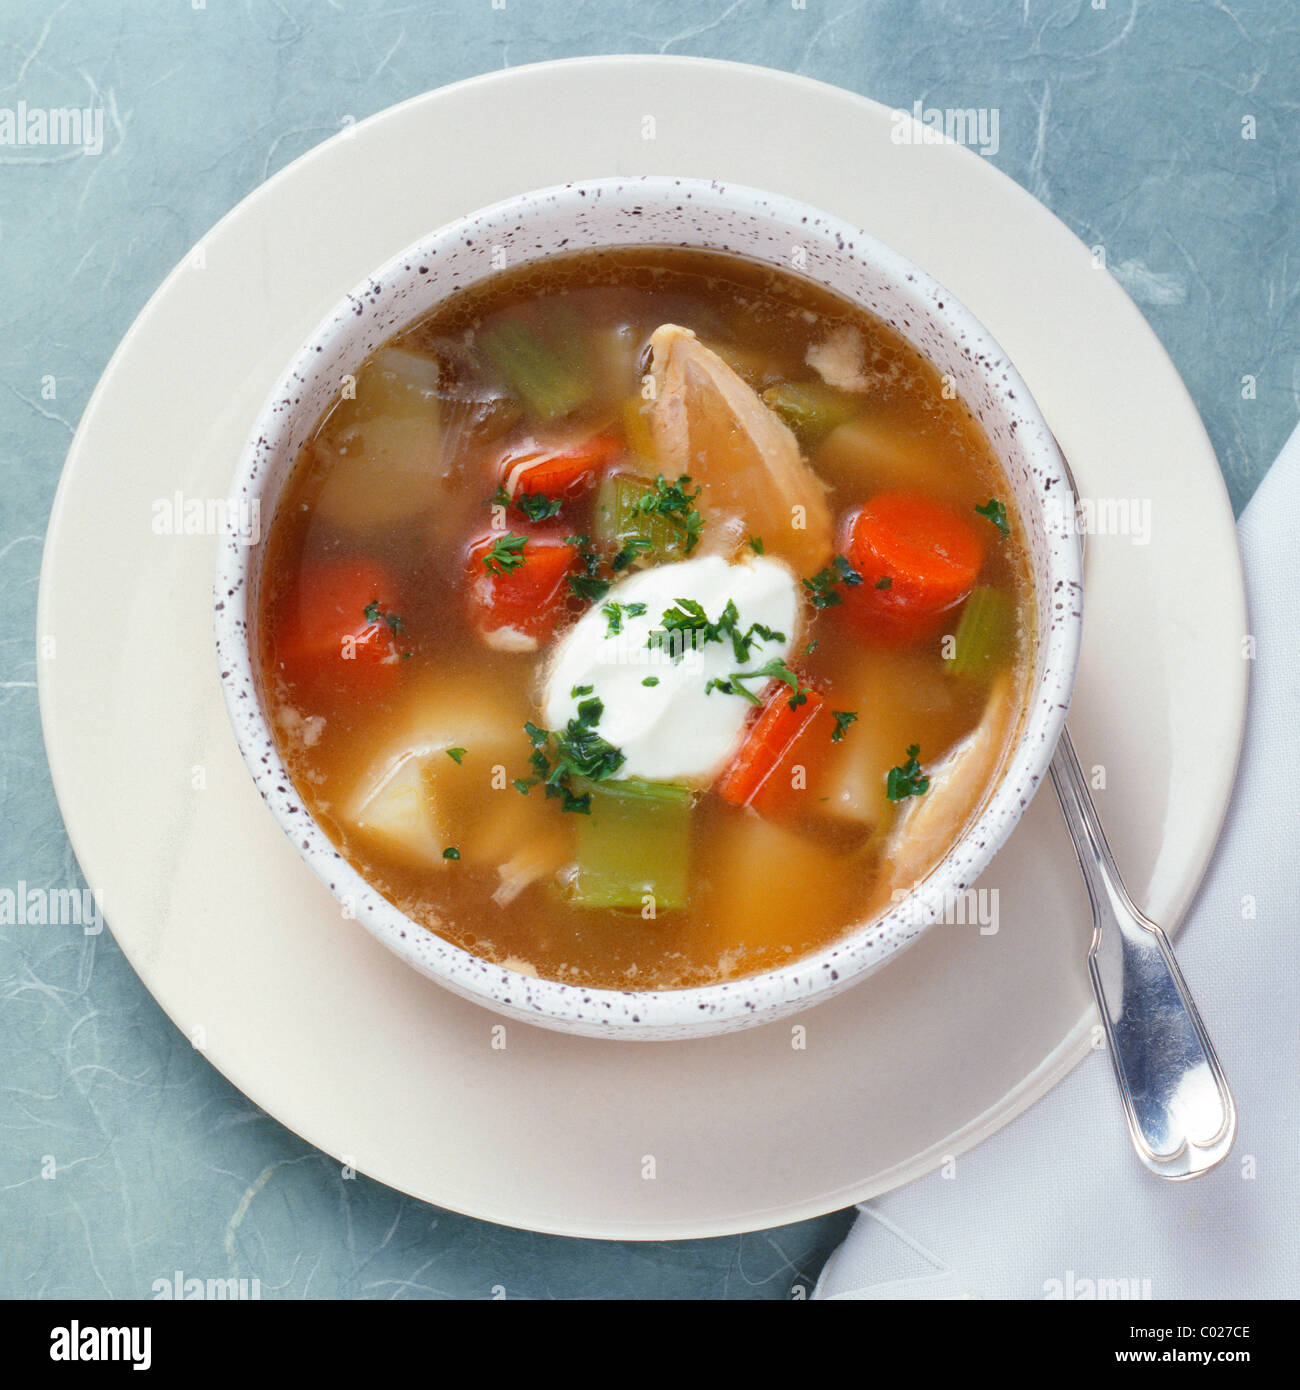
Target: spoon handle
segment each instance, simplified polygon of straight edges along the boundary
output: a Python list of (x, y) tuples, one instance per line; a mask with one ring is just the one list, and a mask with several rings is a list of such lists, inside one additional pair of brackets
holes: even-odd
[(1068, 733), (1063, 731), (1051, 764), (1051, 774), (1087, 886), (1095, 921), (1087, 961), (1132, 1142), (1145, 1166), (1160, 1177), (1175, 1180), (1193, 1177), (1212, 1169), (1227, 1156), (1235, 1137), (1236, 1111), (1227, 1082), (1164, 931), (1136, 908), (1124, 887), (1104, 835)]

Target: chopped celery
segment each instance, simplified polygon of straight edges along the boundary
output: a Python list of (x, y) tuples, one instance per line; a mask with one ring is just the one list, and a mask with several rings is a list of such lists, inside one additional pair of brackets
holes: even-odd
[(590, 784), (591, 815), (574, 818), (577, 841), (577, 871), (572, 883), (572, 902), (583, 907), (640, 909), (651, 902), (657, 911), (685, 907), (688, 894), (688, 854), (691, 793), (679, 785), (629, 779)]
[(566, 416), (588, 399), (593, 389), (589, 360), (580, 332), (555, 306), (540, 331), (519, 319), (505, 320), (483, 334), (479, 341), (484, 353), (534, 415), (547, 420)]
[(834, 429), (854, 418), (859, 412), (859, 403), (845, 394), (819, 381), (791, 382), (780, 382), (762, 392), (762, 399), (792, 430), (805, 447), (812, 448)]
[(987, 586), (979, 586), (972, 590), (967, 600), (956, 630), (951, 657), (945, 659), (946, 668), (950, 674), (966, 677), (988, 678), (993, 672), (1004, 650), (1008, 632), (1009, 606), (1007, 596), (1001, 590)]
[(593, 530), (597, 541), (616, 547), (615, 570), (623, 570), (635, 562), (640, 555), (675, 556), (682, 552), (687, 539), (686, 534), (661, 512), (643, 512), (637, 509), (641, 500), (656, 491), (653, 480), (625, 472), (610, 472), (604, 476), (596, 496), (593, 517)]

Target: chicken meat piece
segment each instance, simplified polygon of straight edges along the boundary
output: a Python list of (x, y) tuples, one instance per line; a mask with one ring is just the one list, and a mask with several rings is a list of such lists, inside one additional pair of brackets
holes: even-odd
[(761, 538), (766, 554), (783, 560), (800, 575), (809, 577), (823, 568), (833, 555), (833, 525), (824, 487), (804, 461), (792, 431), (718, 355), (698, 341), (692, 330), (666, 323), (653, 333), (650, 344), (655, 396), (646, 411), (655, 448), (655, 462), (665, 475), (689, 474), (702, 488), (700, 508), (708, 520), (723, 525), (725, 517), (741, 517), (750, 535)]

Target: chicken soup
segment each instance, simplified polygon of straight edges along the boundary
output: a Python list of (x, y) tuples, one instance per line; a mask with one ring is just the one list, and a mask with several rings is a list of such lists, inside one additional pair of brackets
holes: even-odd
[(341, 389), (300, 455), (270, 527), (258, 598), (260, 671), (276, 737), (298, 792), (332, 841), (366, 879), (418, 924), (480, 957), (544, 978), (591, 987), (667, 990), (733, 979), (798, 960), (887, 908), (939, 863), (990, 792), (1021, 716), (1033, 653), (1033, 597), (1021, 525), (1007, 481), (981, 429), (932, 365), (884, 323), (807, 279), (726, 254), (670, 248), (624, 248), (559, 257), (499, 273), (451, 298), (373, 353)]

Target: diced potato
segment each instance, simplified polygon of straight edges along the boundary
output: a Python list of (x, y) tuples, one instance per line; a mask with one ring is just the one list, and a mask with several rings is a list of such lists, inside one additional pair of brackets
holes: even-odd
[(801, 457), (795, 436), (724, 361), (698, 341), (692, 331), (666, 323), (651, 336), (651, 367), (657, 394), (648, 412), (658, 460), (667, 476), (687, 473), (704, 488), (699, 505), (708, 525), (709, 516), (740, 516), (750, 533), (761, 537), (768, 555), (785, 560), (799, 575), (813, 575), (825, 565), (833, 551), (832, 521), (823, 485)]
[(352, 829), (369, 840), (382, 842), (388, 851), (406, 860), (421, 864), (442, 863), (441, 851), (450, 841), (445, 838), (445, 827), (425, 793), (424, 774), (425, 757), (407, 752), (380, 766), (378, 773), (367, 780), (354, 796), (346, 815)]
[(352, 531), (373, 530), (435, 505), (444, 491), (439, 464), (440, 422), (437, 361), (413, 352), (390, 348), (379, 352), (357, 376), (355, 399), (342, 399), (326, 420), (313, 446), (331, 466), (315, 503), (317, 514), (334, 525)]
[(693, 904), (699, 914), (693, 951), (702, 960), (713, 949), (720, 955), (738, 944), (742, 952), (782, 950), (794, 955), (800, 947), (799, 930), (807, 915), (808, 884), (816, 884), (831, 897), (840, 884), (846, 904), (854, 892), (846, 876), (843, 856), (804, 835), (750, 813), (727, 815), (702, 847), (698, 861), (707, 867)]
[[(466, 681), (442, 680), (419, 686), (400, 710), (387, 721), (369, 770), (341, 810), (346, 828), (394, 856), (430, 867), (445, 865), (442, 849), (455, 845), (463, 861), (502, 865), (530, 841), (549, 842), (557, 808), (535, 795), (525, 799), (510, 783), (527, 771), (528, 742), (522, 727), (529, 714), (520, 696)], [(465, 749), (458, 763), (447, 750)]]
[(457, 841), (464, 861), (497, 869), (500, 881), (492, 897), (499, 905), (512, 901), (531, 883), (549, 878), (574, 857), (575, 816), (563, 814), (554, 800), (547, 801), (539, 786), (524, 797), (511, 785), (505, 790), (477, 791), (471, 813), (462, 823), (461, 839)]
[(957, 442), (918, 432), (915, 422), (893, 421), (888, 414), (869, 408), (866, 414), (834, 428), (812, 452), (811, 460), (819, 475), (851, 497), (864, 497), (880, 491), (904, 489), (925, 491), (957, 505), (968, 503), (972, 477)]

